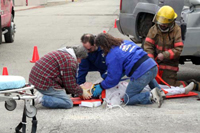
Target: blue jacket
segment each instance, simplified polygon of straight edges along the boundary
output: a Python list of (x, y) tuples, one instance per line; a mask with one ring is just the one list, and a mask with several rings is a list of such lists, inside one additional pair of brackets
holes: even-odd
[(107, 67), (105, 62), (105, 58), (103, 54), (103, 52), (100, 48), (100, 47), (94, 52), (88, 53), (88, 57), (86, 59), (82, 59), (80, 64), (79, 65), (77, 80), (77, 83), (80, 84), (84, 83), (86, 80), (86, 75), (87, 75), (89, 71), (99, 71), (101, 75), (105, 73), (107, 71)]
[[(120, 46), (113, 47), (107, 55), (106, 58), (107, 72), (107, 76), (104, 81), (101, 82), (101, 86), (105, 89), (108, 89), (117, 85), (119, 82), (121, 78), (122, 73), (124, 73), (128, 76), (129, 75), (131, 70), (137, 61), (143, 57), (147, 56), (147, 54), (141, 47), (137, 46), (134, 42), (126, 40), (124, 40), (124, 44), (123, 42)], [(149, 58), (139, 65), (139, 66), (133, 73), (130, 77), (134, 79), (138, 79), (140, 77), (148, 71), (153, 67), (157, 65), (156, 64), (154, 60), (150, 58), (146, 57)]]

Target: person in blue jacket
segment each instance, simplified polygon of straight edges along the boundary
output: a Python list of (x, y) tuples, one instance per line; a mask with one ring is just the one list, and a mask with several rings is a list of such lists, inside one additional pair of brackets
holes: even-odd
[(95, 36), (91, 34), (87, 33), (88, 34), (84, 34), (81, 38), (81, 41), (84, 47), (87, 49), (88, 53), (88, 57), (86, 59), (82, 59), (80, 64), (79, 65), (78, 73), (77, 78), (77, 82), (79, 85), (85, 83), (86, 81), (86, 75), (91, 71), (98, 71), (103, 79), (104, 77), (105, 79), (106, 75), (107, 67), (105, 62), (105, 58), (103, 54), (103, 52), (100, 47), (97, 47), (94, 43)]
[[(154, 60), (148, 57), (147, 53), (140, 47), (135, 44), (134, 42), (126, 40), (123, 40), (119, 38), (116, 38), (106, 33), (100, 33), (95, 39), (95, 45), (101, 47), (106, 57), (107, 73), (107, 77), (100, 83), (96, 85), (95, 86), (93, 92), (93, 96), (96, 97), (101, 94), (102, 90), (111, 88), (117, 85), (119, 82), (123, 73), (127, 76), (130, 77), (130, 81), (128, 85), (126, 90), (126, 94), (123, 101), (129, 105), (142, 104), (150, 104), (154, 102), (158, 102), (158, 107), (161, 107), (163, 100), (163, 93), (155, 78), (157, 74), (157, 66)], [(142, 92), (142, 91), (146, 85), (150, 85), (151, 91), (149, 92)]]

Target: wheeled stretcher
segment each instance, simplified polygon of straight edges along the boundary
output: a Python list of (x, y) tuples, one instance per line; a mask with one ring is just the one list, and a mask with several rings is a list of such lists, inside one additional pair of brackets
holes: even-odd
[(34, 105), (34, 98), (35, 100), (36, 96), (34, 96), (34, 86), (32, 85), (26, 84), (25, 80), (23, 77), (19, 76), (0, 76), (0, 102), (5, 102), (5, 108), (9, 111), (13, 111), (16, 107), (17, 105), (16, 100), (24, 100), (24, 107), (22, 119), (22, 123), (21, 121), (18, 126), (15, 128), (16, 132), (16, 133), (20, 133), (21, 127), (22, 129), (22, 133), (25, 133), (26, 131), (26, 117), (32, 118), (32, 133), (35, 133), (37, 128), (37, 122), (36, 118), (37, 110)]

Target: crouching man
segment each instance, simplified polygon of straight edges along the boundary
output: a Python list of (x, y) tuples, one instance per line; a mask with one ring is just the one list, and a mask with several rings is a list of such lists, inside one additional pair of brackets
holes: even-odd
[(32, 68), (32, 69), (29, 76), (29, 83), (33, 84), (38, 91), (36, 93), (37, 98), (36, 99), (36, 104), (37, 104), (41, 103), (44, 107), (53, 108), (63, 108), (68, 109), (73, 107), (73, 103), (69, 96), (66, 94), (75, 94), (83, 98), (84, 99), (89, 99), (91, 98), (91, 94), (87, 92), (87, 91), (83, 89), (77, 84), (76, 83), (76, 74), (78, 66), (78, 63), (80, 63), (82, 59), (86, 58), (88, 54), (87, 55), (87, 50), (82, 46), (77, 46), (79, 47), (67, 48), (63, 48), (56, 51), (51, 52), (45, 55), (39, 60), (38, 60)]

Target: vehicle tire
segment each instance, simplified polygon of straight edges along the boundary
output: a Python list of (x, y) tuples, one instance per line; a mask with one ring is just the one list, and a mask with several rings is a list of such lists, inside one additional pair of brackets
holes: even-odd
[[(0, 45), (2, 42), (2, 27), (0, 30)], [(0, 26), (1, 24), (1, 14), (0, 16)]]
[(153, 25), (155, 23), (152, 22), (154, 15), (152, 14), (143, 14), (141, 15), (140, 15), (138, 23), (138, 31), (139, 35), (143, 38), (146, 38), (147, 34), (148, 34), (149, 30)]
[(10, 43), (14, 42), (15, 28), (15, 26), (13, 16), (11, 18), (11, 23), (10, 27), (5, 28), (9, 31), (4, 35), (5, 41), (6, 43)]
[(137, 24), (138, 22), (138, 30), (137, 28), (140, 37), (141, 37), (142, 42), (140, 43), (142, 43), (141, 48), (145, 49), (144, 48), (144, 45), (145, 39), (148, 33), (150, 28), (152, 27), (154, 23), (152, 22), (154, 15), (152, 14), (143, 13), (145, 14), (140, 14), (139, 18)]
[(2, 28), (0, 31), (0, 45), (2, 42)]
[(142, 38), (141, 48), (144, 49), (144, 46), (145, 38)]
[(200, 65), (200, 58), (198, 57), (194, 57), (191, 59), (193, 64), (198, 65)]

